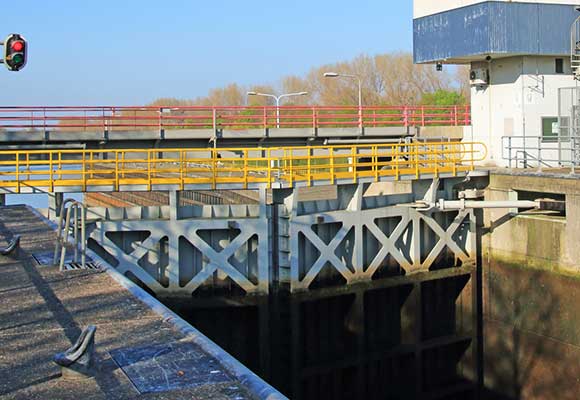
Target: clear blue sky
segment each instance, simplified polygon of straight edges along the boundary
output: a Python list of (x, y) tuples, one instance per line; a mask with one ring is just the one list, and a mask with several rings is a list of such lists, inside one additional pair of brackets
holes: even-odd
[(206, 94), (209, 89), (234, 82), (246, 85), (257, 83), (275, 83), (284, 75), (305, 73), (313, 66), (349, 59), (361, 53), (375, 54), (396, 50), (412, 50), (412, 1), (374, 0), (353, 1), (301, 0), (277, 1), (248, 0), (244, 1), (144, 0), (21, 0), (2, 5), (1, 37), (13, 32), (23, 34), (29, 42), (29, 61), (24, 70), (15, 74), (0, 66), (0, 105), (122, 105), (143, 104), (160, 97), (194, 98)]

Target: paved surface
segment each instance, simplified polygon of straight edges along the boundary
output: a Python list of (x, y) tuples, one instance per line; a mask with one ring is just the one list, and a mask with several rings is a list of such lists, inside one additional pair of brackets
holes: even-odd
[[(54, 234), (46, 223), (25, 206), (0, 207), (0, 247), (4, 247), (15, 234), (22, 235), (21, 249), (17, 255), (0, 257), (0, 399), (7, 399), (210, 399), (248, 399), (252, 398), (239, 383), (230, 378), (192, 388), (160, 393), (141, 394), (110, 356), (109, 351), (129, 348), (176, 343), (194, 346), (178, 331), (116, 283), (105, 273), (94, 271), (74, 271), (62, 273), (55, 269), (38, 266), (31, 254), (50, 250), (54, 244)], [(97, 325), (96, 343), (99, 371), (95, 379), (78, 382), (68, 382), (61, 379), (59, 369), (52, 361), (53, 355), (70, 347), (82, 330), (89, 324)], [(180, 371), (179, 376), (187, 380), (189, 371)]]

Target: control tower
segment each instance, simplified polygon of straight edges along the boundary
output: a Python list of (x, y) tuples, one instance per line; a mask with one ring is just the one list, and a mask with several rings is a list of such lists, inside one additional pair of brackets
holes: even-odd
[(580, 14), (576, 9), (578, 5), (569, 0), (515, 1), (439, 0), (414, 0), (414, 62), (428, 64), (462, 64), (470, 66), (472, 118), (472, 131), (466, 133), (466, 139), (487, 143), (490, 152), (488, 161), (490, 165), (506, 166), (523, 159), (524, 163), (557, 164), (561, 156), (562, 136), (569, 135), (570, 122), (559, 109), (561, 88), (576, 87), (578, 82), (574, 79), (571, 62), (571, 27)]

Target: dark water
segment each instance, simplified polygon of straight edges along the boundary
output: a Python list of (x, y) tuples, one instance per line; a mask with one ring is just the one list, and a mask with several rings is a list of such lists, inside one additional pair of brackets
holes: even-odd
[(186, 302), (166, 301), (164, 302), (207, 336), (291, 399), (464, 399), (475, 398), (474, 380), (477, 375), (478, 356), (476, 343), (477, 335), (477, 317), (472, 311), (475, 300), (471, 272), (426, 282), (416, 279), (378, 281), (369, 286), (338, 290), (324, 289), (298, 296), (279, 294), (264, 298), (229, 298), (193, 299)]

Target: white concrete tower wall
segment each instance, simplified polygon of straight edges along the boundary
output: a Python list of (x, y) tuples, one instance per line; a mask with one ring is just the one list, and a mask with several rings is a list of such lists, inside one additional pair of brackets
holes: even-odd
[[(473, 87), (471, 92), (472, 102), (472, 116), (471, 139), (487, 143), (489, 152), (489, 163), (493, 165), (506, 165), (507, 161), (503, 159), (507, 154), (508, 137), (512, 137), (512, 146), (522, 146), (525, 138), (526, 146), (530, 147), (530, 154), (538, 154), (533, 148), (541, 144), (538, 140), (542, 135), (542, 122), (544, 118), (558, 118), (558, 88), (577, 85), (571, 74), (569, 60), (564, 58), (564, 74), (555, 74), (556, 57), (520, 56), (481, 62), (472, 63), (473, 68), (487, 67), (490, 71), (490, 86)], [(541, 154), (546, 159), (557, 159), (557, 152), (546, 151)], [(542, 147), (557, 147), (556, 143), (541, 142)]]
[[(485, 2), (481, 0), (414, 0), (414, 19), (419, 18), (455, 9), (462, 7)], [(521, 1), (515, 0), (497, 0), (495, 1), (515, 3), (517, 2), (526, 3), (557, 4), (569, 5), (580, 4), (580, 0), (576, 2), (573, 0), (538, 0), (540, 1), (528, 0)]]

